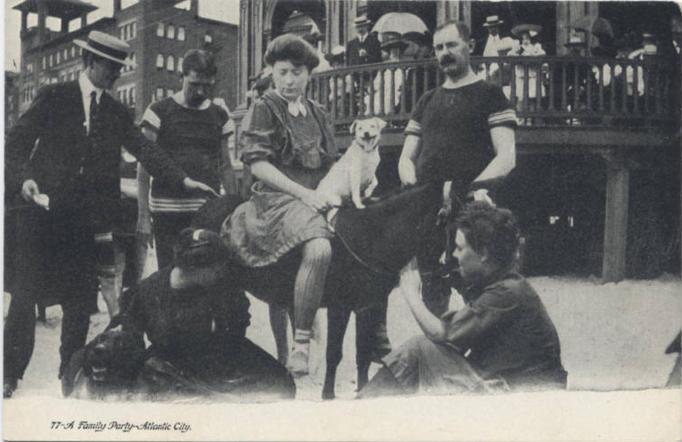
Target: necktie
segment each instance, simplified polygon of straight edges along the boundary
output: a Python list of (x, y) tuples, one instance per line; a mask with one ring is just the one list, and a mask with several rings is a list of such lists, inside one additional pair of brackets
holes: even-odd
[(101, 125), (101, 121), (99, 109), (100, 106), (97, 102), (97, 95), (96, 91), (91, 91), (91, 97), (89, 113), (90, 113), (89, 128), (89, 134), (88, 134), (92, 141), (93, 147), (97, 148), (101, 139), (102, 134)]

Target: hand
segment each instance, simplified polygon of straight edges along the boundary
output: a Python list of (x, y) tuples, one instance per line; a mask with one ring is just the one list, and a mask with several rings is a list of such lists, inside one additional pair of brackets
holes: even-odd
[(320, 192), (312, 190), (308, 190), (301, 199), (304, 203), (308, 205), (318, 212), (322, 212), (329, 208), (333, 206), (333, 201), (331, 201), (332, 198)]
[(452, 213), (452, 203), (449, 198), (445, 200), (437, 215), (437, 220), (436, 225), (445, 225), (450, 218)]
[(412, 173), (413, 174), (406, 174), (406, 176), (401, 175), (400, 178), (402, 187), (405, 188), (413, 186), (417, 184), (417, 182), (416, 175)]
[(219, 197), (220, 195), (214, 190), (209, 186), (201, 182), (192, 179), (188, 177), (185, 177), (182, 182), (185, 189), (189, 191), (196, 190), (207, 193), (214, 197)]
[(30, 202), (34, 201), (34, 197), (40, 194), (39, 188), (36, 182), (32, 179), (28, 179), (23, 183), (21, 191), (22, 196), (26, 201)]
[(474, 201), (483, 201), (487, 203), (493, 207), (495, 207), (495, 204), (488, 194), (488, 190), (486, 189), (479, 189), (475, 191), (474, 191), (472, 196)]

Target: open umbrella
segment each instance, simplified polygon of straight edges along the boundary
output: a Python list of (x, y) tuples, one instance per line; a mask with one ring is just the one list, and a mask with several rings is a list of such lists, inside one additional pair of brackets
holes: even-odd
[(373, 32), (377, 32), (380, 35), (385, 32), (396, 32), (403, 34), (410, 32), (424, 33), (428, 32), (428, 28), (420, 18), (413, 14), (402, 12), (392, 12), (386, 14), (379, 18), (372, 29)]

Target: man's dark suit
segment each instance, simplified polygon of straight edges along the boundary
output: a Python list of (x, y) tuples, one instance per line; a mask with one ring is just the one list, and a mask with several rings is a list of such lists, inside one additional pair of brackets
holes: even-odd
[[(16, 253), (12, 258), (16, 269), (10, 306), (5, 325), (5, 354), (4, 359), (5, 381), (22, 377), (32, 354), (35, 335), (35, 302), (45, 296), (58, 299), (62, 306), (63, 315), (60, 354), (63, 367), (73, 352), (84, 345), (89, 325), (89, 315), (96, 300), (98, 283), (95, 270), (95, 248), (94, 233), (111, 230), (119, 213), (120, 190), (119, 166), (122, 146), (137, 157), (153, 176), (180, 186), (186, 175), (167, 155), (142, 135), (124, 106), (105, 93), (101, 96), (96, 121), (91, 122), (91, 135), (86, 135), (85, 116), (79, 83), (73, 82), (48, 86), (40, 91), (29, 109), (9, 132), (6, 139), (6, 191), (16, 201), (13, 225), (17, 242)], [(32, 178), (38, 185), (40, 192), (49, 195), (49, 211), (20, 199), (21, 183)]]
[[(376, 33), (369, 33), (361, 43), (358, 37), (351, 40), (347, 43), (347, 48), (346, 52), (347, 56), (347, 62), (349, 66), (365, 64), (377, 63), (381, 61), (381, 44), (379, 41)], [(360, 50), (365, 48), (366, 54), (363, 58), (360, 55)]]

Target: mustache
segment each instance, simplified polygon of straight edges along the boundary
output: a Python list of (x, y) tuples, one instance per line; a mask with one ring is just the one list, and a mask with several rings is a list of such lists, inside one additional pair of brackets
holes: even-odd
[(457, 60), (453, 57), (449, 55), (445, 55), (439, 59), (439, 63), (442, 67), (443, 66), (447, 64), (456, 62)]

